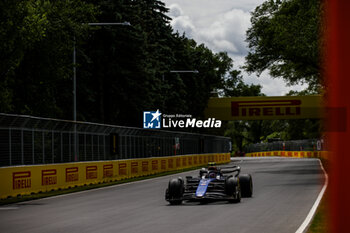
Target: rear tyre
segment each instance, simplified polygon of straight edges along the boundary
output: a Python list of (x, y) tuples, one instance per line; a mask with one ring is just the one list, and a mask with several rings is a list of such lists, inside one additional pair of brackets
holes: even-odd
[(184, 185), (183, 180), (178, 178), (179, 179), (171, 179), (169, 182), (167, 193), (167, 196), (170, 204), (173, 205), (178, 205), (182, 203), (182, 199), (184, 190)]
[(242, 197), (252, 197), (253, 191), (253, 185), (252, 176), (249, 174), (243, 174), (239, 176), (239, 180), (241, 188), (241, 193)]

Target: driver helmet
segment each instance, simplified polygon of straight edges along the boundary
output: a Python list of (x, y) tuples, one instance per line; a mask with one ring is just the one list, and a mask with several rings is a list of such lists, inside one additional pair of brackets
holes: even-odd
[(209, 162), (208, 165), (208, 167), (215, 166), (216, 166), (216, 162)]

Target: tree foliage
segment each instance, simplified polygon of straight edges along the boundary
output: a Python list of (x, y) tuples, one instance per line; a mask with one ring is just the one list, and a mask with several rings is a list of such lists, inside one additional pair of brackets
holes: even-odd
[[(231, 59), (224, 53), (215, 53), (202, 44), (198, 44), (193, 40), (174, 32), (170, 25), (170, 18), (165, 14), (169, 11), (161, 1), (153, 0), (111, 0), (95, 1), (89, 0), (45, 1), (37, 0), (29, 1), (20, 0), (16, 1), (1, 1), (0, 6), (1, 26), (0, 31), (1, 39), (0, 50), (1, 54), (0, 71), (0, 112), (25, 114), (57, 118), (72, 119), (72, 105), (73, 47), (76, 46), (77, 94), (77, 120), (133, 126), (141, 126), (142, 111), (159, 109), (168, 113), (182, 113), (191, 114), (195, 117), (202, 117), (211, 92), (229, 85), (224, 80), (229, 72), (233, 72)], [(130, 22), (131, 26), (89, 26), (88, 22), (126, 22)], [(173, 73), (172, 70), (198, 70), (200, 73)]]
[[(165, 14), (169, 11), (161, 1), (153, 0), (105, 0), (101, 1), (85, 0), (48, 1), (36, 0), (28, 1), (18, 0), (14, 1), (0, 1), (0, 56), (0, 112), (35, 115), (45, 117), (72, 119), (72, 89), (73, 65), (72, 58), (74, 44), (77, 52), (77, 120), (141, 127), (142, 121), (142, 111), (159, 109), (165, 113), (181, 113), (190, 114), (197, 118), (201, 118), (209, 98), (213, 91), (218, 91), (219, 95), (229, 97), (262, 95), (261, 86), (244, 83), (240, 71), (233, 69), (233, 60), (224, 52), (215, 53), (202, 44), (198, 44), (193, 40), (174, 32), (170, 25), (170, 18)], [(292, 83), (302, 80), (309, 82), (311, 86), (318, 84), (319, 74), (315, 71), (319, 65), (317, 48), (317, 33), (312, 34), (309, 30), (319, 31), (315, 26), (315, 1), (270, 1), (257, 8), (253, 14), (252, 27), (248, 33), (248, 41), (253, 51), (248, 56), (248, 70), (260, 72), (269, 68), (275, 77), (283, 76)], [(293, 139), (312, 137), (305, 130), (301, 133), (296, 130), (301, 124), (303, 129), (315, 130), (318, 122), (302, 121), (240, 121), (224, 123), (225, 127), (216, 132), (231, 137), (237, 150), (242, 150), (247, 143), (255, 143), (274, 135), (289, 136)], [(126, 22), (130, 22), (132, 26), (88, 26), (88, 22)], [(198, 70), (199, 73), (174, 73), (173, 70)], [(295, 14), (301, 16), (296, 22), (291, 22)], [(300, 40), (294, 43), (289, 37), (296, 37)], [(307, 25), (302, 29), (298, 29), (300, 24)]]
[(259, 76), (263, 71), (269, 70), (271, 76), (282, 78), (289, 84), (308, 83), (310, 89), (317, 90), (322, 83), (322, 71), (320, 51), (322, 42), (321, 37), (321, 25), (322, 5), (320, 0), (269, 0), (258, 6), (252, 14), (251, 21), (252, 26), (247, 32), (247, 36), (246, 40), (249, 45), (250, 51), (246, 57), (246, 65), (245, 67), (248, 72), (257, 72)]
[[(243, 151), (244, 147), (249, 144), (259, 142), (262, 135), (266, 133), (272, 131), (265, 125), (268, 125), (269, 121), (246, 121), (240, 120), (238, 121), (230, 121), (227, 123), (224, 135), (231, 138), (232, 142), (233, 149), (236, 151)], [(223, 83), (223, 87), (222, 94), (226, 97), (232, 97), (255, 96), (264, 96), (261, 92), (262, 86), (258, 85), (250, 84), (250, 85), (243, 82), (243, 78), (240, 71), (236, 70), (231, 70), (228, 75), (225, 79)]]
[(63, 117), (65, 112), (71, 112), (71, 107), (68, 111), (66, 98), (71, 96), (71, 88), (66, 88), (71, 86), (69, 80), (72, 75), (72, 50), (74, 43), (74, 37), (79, 38), (83, 37), (86, 32), (86, 27), (81, 22), (93, 20), (96, 8), (92, 5), (81, 1), (28, 1), (21, 0), (17, 1), (1, 1), (0, 10), (1, 18), (6, 20), (1, 21), (0, 33), (1, 37), (0, 54), (1, 54), (0, 69), (0, 87), (1, 91), (0, 112), (13, 112), (23, 114), (31, 114), (48, 117)]

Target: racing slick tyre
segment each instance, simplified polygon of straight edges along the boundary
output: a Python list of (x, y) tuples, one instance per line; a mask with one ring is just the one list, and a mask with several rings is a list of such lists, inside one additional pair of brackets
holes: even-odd
[(234, 197), (234, 199), (230, 199), (229, 202), (233, 203), (237, 203), (241, 201), (241, 194), (240, 183), (238, 179), (234, 177), (230, 177), (226, 179), (225, 184), (225, 192), (227, 196)]
[(171, 179), (169, 182), (168, 188), (167, 190), (167, 194), (169, 198), (169, 203), (172, 205), (178, 205), (182, 203), (182, 198), (184, 190), (184, 183), (182, 179), (178, 178), (176, 179)]
[(239, 176), (239, 178), (241, 189), (241, 193), (242, 197), (252, 197), (253, 191), (253, 187), (252, 176), (249, 174), (243, 174)]

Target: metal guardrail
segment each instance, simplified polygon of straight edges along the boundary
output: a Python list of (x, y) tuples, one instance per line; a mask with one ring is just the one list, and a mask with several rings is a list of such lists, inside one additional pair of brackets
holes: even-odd
[(230, 139), (226, 137), (196, 134), (192, 133), (144, 129), (100, 124), (84, 122), (78, 122), (45, 118), (0, 113), (0, 166), (8, 166), (32, 164), (42, 164), (81, 161), (113, 160), (178, 155), (208, 153), (220, 153), (229, 152), (230, 148)]
[(251, 144), (247, 146), (246, 145), (245, 152), (248, 153), (254, 152), (275, 151), (320, 151), (324, 149), (325, 145), (324, 146), (324, 141), (321, 139), (308, 139), (304, 140), (299, 140), (283, 141), (279, 141), (264, 143)]

